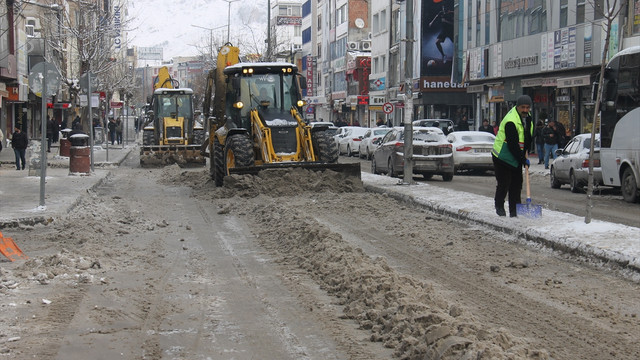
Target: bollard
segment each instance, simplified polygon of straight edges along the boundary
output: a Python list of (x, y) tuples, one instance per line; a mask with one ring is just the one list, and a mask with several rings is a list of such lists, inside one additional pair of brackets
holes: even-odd
[(69, 140), (65, 138), (62, 138), (58, 141), (60, 141), (60, 156), (69, 157), (70, 157), (70, 149), (71, 145), (70, 140)]

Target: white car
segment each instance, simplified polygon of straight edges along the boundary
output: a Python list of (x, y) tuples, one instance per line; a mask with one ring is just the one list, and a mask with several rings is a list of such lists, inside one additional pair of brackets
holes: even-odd
[(349, 127), (340, 137), (338, 143), (338, 147), (339, 155), (344, 154), (348, 156), (353, 156), (358, 153), (359, 149), (359, 145), (362, 139), (368, 128), (356, 127)]
[(360, 158), (371, 159), (371, 155), (375, 149), (380, 143), (382, 138), (392, 129), (387, 127), (378, 127), (367, 130), (360, 143), (358, 153)]
[(480, 171), (493, 170), (493, 162), (491, 153), (495, 139), (495, 136), (491, 133), (479, 131), (457, 131), (451, 133), (447, 136), (447, 140), (452, 144), (453, 148), (454, 166), (456, 172), (463, 170), (473, 170)]

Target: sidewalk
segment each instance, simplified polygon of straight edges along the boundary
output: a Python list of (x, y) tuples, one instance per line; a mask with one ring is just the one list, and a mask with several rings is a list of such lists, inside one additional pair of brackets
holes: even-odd
[[(88, 190), (98, 187), (110, 173), (116, 167), (126, 158), (130, 151), (136, 151), (137, 145), (132, 141), (123, 149), (122, 145), (109, 146), (107, 159), (107, 149), (94, 145), (93, 158), (94, 171), (88, 175), (70, 174), (69, 169), (70, 158), (59, 156), (59, 143), (52, 145), (51, 152), (47, 153), (47, 162), (46, 177), (44, 189), (44, 206), (40, 206), (41, 188), (41, 177), (35, 169), (16, 170), (14, 153), (12, 148), (4, 148), (0, 153), (0, 230), (25, 224), (47, 223), (57, 216), (68, 213), (76, 204), (81, 195)], [(27, 154), (27, 167), (31, 165)]]
[[(445, 189), (423, 183), (409, 186), (398, 184), (399, 179), (362, 172), (362, 180), (367, 190), (388, 195), (406, 201), (411, 201), (439, 213), (471, 223), (496, 230), (512, 236), (535, 242), (562, 251), (611, 262), (640, 274), (640, 228), (594, 220), (586, 225), (583, 217), (542, 208), (542, 218), (536, 219), (500, 217), (495, 214), (492, 198), (469, 193)], [(40, 176), (29, 176), (29, 170), (16, 171), (12, 150), (0, 152), (0, 229), (26, 224), (47, 223), (57, 216), (68, 213), (86, 191), (97, 188), (104, 180), (126, 157), (130, 151), (137, 151), (137, 145), (131, 143), (126, 147), (109, 148), (109, 161), (106, 161), (106, 150), (99, 148), (94, 149), (94, 172), (87, 176), (69, 175), (69, 158), (57, 156), (58, 148), (54, 146), (48, 156), (48, 164), (45, 188), (45, 206), (39, 206), (40, 192)], [(543, 166), (533, 166), (534, 172), (545, 173)]]

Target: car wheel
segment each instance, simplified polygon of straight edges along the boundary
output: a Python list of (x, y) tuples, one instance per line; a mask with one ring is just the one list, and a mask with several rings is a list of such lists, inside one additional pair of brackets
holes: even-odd
[(379, 172), (376, 166), (375, 160), (376, 159), (372, 157), (371, 160), (371, 172), (374, 174), (379, 174)]
[(551, 167), (550, 176), (550, 180), (551, 188), (558, 189), (561, 187), (561, 183), (559, 181), (556, 176), (555, 169), (554, 167)]
[(570, 188), (571, 192), (576, 193), (580, 192), (581, 189), (577, 181), (574, 171), (571, 171), (570, 174)]
[(348, 157), (352, 157), (353, 155), (353, 154), (349, 145), (347, 147), (347, 155)]
[(392, 160), (390, 157), (388, 160), (388, 175), (391, 177), (397, 177), (397, 174), (394, 169), (394, 165)]
[(371, 159), (372, 158), (370, 150), (368, 146), (367, 145), (365, 156), (367, 159)]
[(630, 203), (637, 202), (639, 199), (638, 184), (636, 179), (631, 168), (626, 168), (623, 174), (621, 181), (621, 190), (623, 197), (625, 201)]
[(442, 175), (443, 181), (448, 182), (452, 181), (452, 180), (454, 176), (455, 175), (451, 173), (447, 173)]

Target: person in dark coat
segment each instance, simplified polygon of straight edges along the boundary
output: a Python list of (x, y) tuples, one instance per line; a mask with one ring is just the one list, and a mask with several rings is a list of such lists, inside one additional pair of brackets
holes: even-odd
[(57, 124), (56, 126), (54, 122), (48, 115), (47, 117), (46, 129), (47, 147), (47, 152), (50, 152), (51, 145), (53, 141), (54, 136), (54, 132), (57, 132)]
[(116, 130), (117, 124), (116, 124), (114, 119), (112, 118), (110, 118), (107, 126), (108, 128), (109, 136), (109, 140), (111, 143), (111, 145), (114, 145), (116, 138)]
[(549, 169), (549, 157), (552, 156), (554, 160), (556, 157), (555, 153), (558, 148), (558, 133), (556, 127), (556, 123), (553, 119), (548, 122), (547, 126), (543, 128), (542, 132), (544, 141), (544, 161), (545, 169)]
[(479, 131), (487, 132), (495, 135), (494, 133), (494, 129), (493, 127), (489, 125), (489, 123), (488, 119), (483, 119), (482, 125), (479, 127)]
[(556, 120), (555, 125), (556, 132), (557, 134), (558, 148), (564, 148), (567, 142), (566, 139), (566, 129), (562, 123)]
[(544, 141), (543, 130), (545, 126), (544, 122), (542, 120), (538, 120), (536, 127), (534, 131), (534, 141), (536, 145), (536, 150), (538, 157), (539, 161), (538, 164), (542, 164), (544, 161)]
[(466, 115), (463, 115), (458, 121), (456, 124), (456, 131), (469, 131), (469, 126), (468, 122), (467, 117)]
[(72, 123), (71, 129), (73, 130), (82, 128), (81, 127), (81, 118), (78, 116), (76, 116)]
[(24, 170), (26, 165), (26, 161), (25, 157), (26, 153), (26, 149), (28, 145), (28, 138), (26, 134), (21, 131), (18, 127), (15, 127), (14, 131), (11, 141), (13, 150), (14, 148), (15, 159), (17, 170)]

